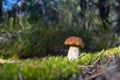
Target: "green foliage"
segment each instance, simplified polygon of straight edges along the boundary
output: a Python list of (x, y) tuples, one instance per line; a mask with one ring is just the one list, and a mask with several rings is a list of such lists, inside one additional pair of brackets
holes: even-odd
[[(102, 22), (97, 10), (96, 6), (89, 7), (91, 6), (88, 4), (87, 4), (90, 9), (91, 10), (86, 10), (86, 13), (84, 13), (85, 18), (82, 18), (80, 14), (81, 14), (80, 2), (79, 0), (73, 1), (75, 0), (63, 0), (59, 1), (53, 0), (43, 0), (45, 1), (42, 1), (46, 3), (45, 7), (45, 11), (47, 11), (43, 14), (40, 14), (38, 10), (38, 8), (34, 7), (36, 4), (34, 0), (33, 0), (25, 7), (29, 7), (27, 9), (29, 12), (29, 14), (27, 14), (21, 17), (20, 19), (16, 18), (16, 21), (14, 25), (13, 24), (13, 20), (10, 20), (8, 25), (6, 22), (7, 18), (6, 17), (4, 21), (5, 25), (0, 26), (0, 31), (5, 33), (9, 33), (11, 37), (10, 37), (9, 41), (4, 44), (2, 43), (0, 46), (1, 49), (0, 54), (8, 57), (11, 56), (17, 56), (17, 54), (20, 58), (22, 56), (26, 57), (41, 56), (54, 52), (60, 52), (60, 51), (66, 48), (68, 49), (67, 45), (65, 48), (64, 43), (65, 39), (71, 36), (77, 36), (82, 38), (85, 43), (85, 48), (83, 49), (85, 52), (96, 51), (110, 48), (111, 46), (117, 39), (113, 30), (112, 31), (113, 28), (109, 25), (107, 25), (107, 31), (104, 30)], [(41, 0), (37, 2), (40, 4), (42, 4)]]
[(99, 54), (93, 53), (90, 53), (86, 54), (78, 60), (78, 63), (82, 65), (89, 65), (94, 63), (95, 61), (96, 60), (100, 57)]
[[(84, 29), (84, 28), (78, 26), (78, 25), (71, 27), (70, 27), (66, 24), (55, 25), (49, 26), (51, 25), (43, 26), (41, 27), (36, 24), (37, 25), (32, 25), (37, 27), (27, 27), (23, 29), (15, 29), (14, 31), (12, 30), (8, 32), (11, 36), (8, 42), (4, 44), (4, 46), (1, 45), (2, 50), (2, 54), (4, 55), (11, 56), (18, 55), (20, 58), (21, 56), (25, 57), (42, 56), (56, 51), (58, 52), (62, 49), (69, 48), (66, 46), (65, 48), (64, 43), (65, 39), (71, 36), (77, 36), (82, 38), (85, 43), (85, 47), (84, 50), (87, 51), (91, 51), (100, 50), (104, 48), (106, 49), (110, 47), (115, 40), (115, 37), (113, 33), (111, 31), (111, 34), (107, 32), (104, 32), (104, 33), (98, 30), (97, 32), (94, 32), (88, 29)], [(7, 32), (6, 28), (5, 30), (4, 28), (5, 31)], [(60, 26), (62, 27), (57, 27)], [(92, 48), (90, 47), (93, 46)], [(102, 42), (102, 46), (101, 44)], [(107, 35), (104, 35), (105, 34)]]
[(77, 60), (73, 61), (67, 61), (69, 60), (65, 57), (60, 57), (62, 56), (56, 57), (45, 57), (41, 59), (33, 59), (23, 60), (19, 60), (15, 62), (11, 62), (11, 60), (4, 60), (0, 59), (1, 66), (0, 67), (0, 76), (1, 80), (9, 80), (7, 79), (17, 80), (21, 78), (21, 79), (26, 80), (57, 80), (69, 80), (71, 78), (74, 80), (78, 79), (78, 75), (79, 76), (81, 75), (82, 67), (80, 66), (85, 66), (92, 65), (99, 59), (101, 65), (104, 65), (108, 58), (112, 56), (112, 57), (117, 56), (115, 57), (120, 57), (120, 47), (116, 47), (116, 48), (105, 50), (99, 51), (101, 52), (91, 53), (81, 53), (85, 55), (83, 56)]
[(7, 80), (9, 79), (16, 80), (20, 78), (20, 74), (21, 74), (21, 78), (27, 80), (35, 80), (33, 79), (38, 80), (54, 80), (67, 79), (73, 76), (73, 75), (76, 76), (80, 74), (81, 72), (81, 68), (80, 68), (76, 66), (78, 64), (75, 62), (69, 62), (66, 58), (60, 57), (49, 57), (51, 58), (40, 60), (31, 60), (21, 61), (14, 63), (8, 64), (4, 64), (4, 65), (0, 67), (1, 72), (0, 76), (2, 80)]
[[(60, 50), (63, 45), (64, 41), (63, 37), (62, 39), (63, 33), (61, 31), (57, 31), (55, 28), (54, 30), (52, 26), (50, 29), (39, 28), (31, 30), (31, 31), (22, 32), (18, 33), (19, 35), (12, 46), (13, 47), (8, 48), (7, 46), (6, 49), (7, 47), (7, 52), (4, 54), (11, 54), (9, 55), (17, 54), (19, 56), (43, 56), (41, 55), (45, 54), (46, 51), (59, 50)], [(20, 36), (20, 40), (19, 38)], [(10, 44), (9, 46), (11, 46)]]
[(115, 47), (117, 48), (113, 48), (106, 50), (101, 50), (100, 52), (88, 53), (81, 53), (84, 55), (79, 59), (77, 60), (78, 64), (86, 66), (87, 65), (89, 65), (94, 64), (98, 59), (101, 63), (101, 64), (106, 61), (108, 61), (106, 60), (110, 57), (115, 57), (113, 56), (120, 57), (120, 47)]

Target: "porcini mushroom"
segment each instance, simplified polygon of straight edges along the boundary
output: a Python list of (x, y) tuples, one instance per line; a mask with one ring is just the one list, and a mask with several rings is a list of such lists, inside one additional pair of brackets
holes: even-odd
[(72, 37), (67, 38), (64, 43), (66, 45), (70, 45), (69, 52), (68, 50), (67, 58), (70, 60), (74, 60), (78, 58), (79, 58), (80, 54), (80, 52), (79, 48), (83, 48), (84, 47), (84, 43), (82, 39), (79, 37), (72, 36)]

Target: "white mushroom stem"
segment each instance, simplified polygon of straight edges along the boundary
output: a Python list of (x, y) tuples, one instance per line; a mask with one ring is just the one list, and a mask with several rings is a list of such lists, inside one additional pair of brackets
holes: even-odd
[(69, 48), (68, 55), (67, 56), (69, 60), (74, 60), (78, 58), (79, 58), (80, 53), (79, 48), (80, 47), (72, 46)]

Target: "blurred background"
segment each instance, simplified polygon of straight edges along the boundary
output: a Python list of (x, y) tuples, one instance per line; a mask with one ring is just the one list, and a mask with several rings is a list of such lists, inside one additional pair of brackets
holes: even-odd
[(6, 58), (14, 56), (21, 58), (36, 57), (34, 56), (40, 57), (48, 55), (66, 55), (67, 51), (69, 47), (64, 45), (64, 43), (65, 39), (71, 36), (77, 36), (82, 38), (85, 44), (85, 47), (80, 51), (89, 52), (94, 52), (115, 47), (120, 45), (120, 1), (118, 0), (0, 0), (0, 53), (1, 57), (5, 57)]

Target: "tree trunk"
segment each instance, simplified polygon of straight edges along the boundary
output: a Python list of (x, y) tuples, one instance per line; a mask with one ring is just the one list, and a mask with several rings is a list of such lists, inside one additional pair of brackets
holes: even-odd
[(2, 0), (0, 0), (0, 20), (2, 16)]
[(81, 9), (81, 13), (80, 14), (82, 19), (86, 18), (85, 17), (85, 12), (87, 8), (87, 5), (86, 0), (80, 0), (80, 4), (79, 2)]
[(103, 25), (103, 26), (106, 31), (107, 28), (106, 23), (107, 23), (111, 24), (110, 23), (108, 19), (109, 15), (109, 11), (110, 7), (109, 0), (99, 0), (98, 2), (98, 6), (100, 15)]
[(119, 5), (115, 5), (115, 8), (117, 16), (117, 23), (116, 28), (116, 32), (120, 34), (120, 0), (116, 0), (118, 4)]

